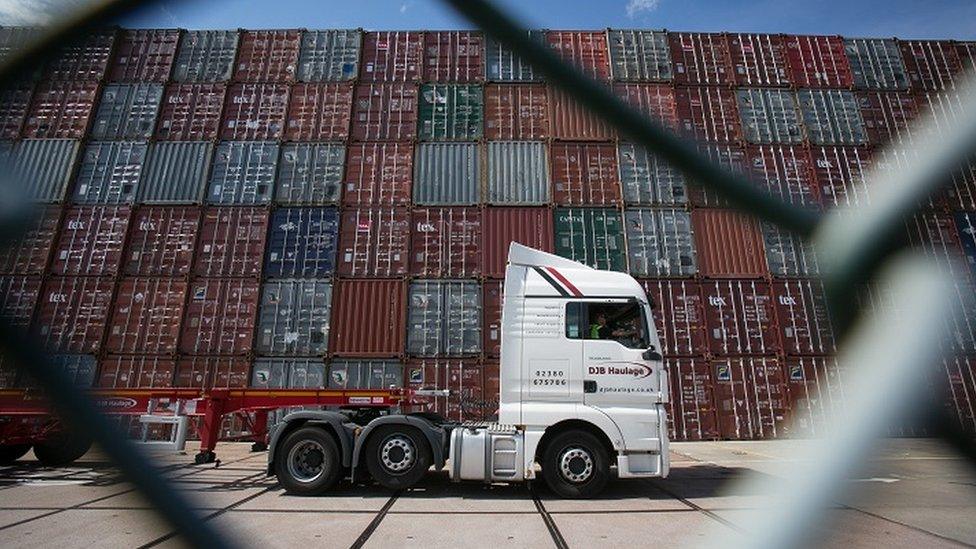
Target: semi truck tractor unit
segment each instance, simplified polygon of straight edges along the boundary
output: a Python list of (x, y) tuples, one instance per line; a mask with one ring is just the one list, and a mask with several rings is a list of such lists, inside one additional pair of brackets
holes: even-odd
[(615, 466), (619, 478), (665, 477), (669, 470), (666, 411), (668, 383), (649, 301), (642, 287), (626, 273), (596, 270), (579, 263), (514, 243), (510, 247), (504, 285), (498, 422), (451, 422), (430, 413), (363, 415), (350, 410), (301, 411), (288, 415), (269, 432), (268, 469), (290, 493), (321, 494), (346, 477), (356, 481), (367, 475), (389, 489), (405, 489), (417, 483), (432, 468), (446, 468), (452, 481), (519, 482), (542, 476), (554, 494), (569, 498), (593, 497), (603, 490)]

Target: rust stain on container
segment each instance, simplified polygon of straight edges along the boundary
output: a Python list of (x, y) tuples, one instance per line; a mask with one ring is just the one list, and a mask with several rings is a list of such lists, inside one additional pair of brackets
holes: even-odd
[(300, 44), (300, 30), (261, 30), (259, 31), (246, 31), (241, 34), (233, 80), (238, 81), (263, 82), (288, 82), (294, 80), (297, 67)]
[(284, 131), (288, 104), (289, 88), (286, 84), (257, 83), (253, 84), (235, 84), (228, 89), (224, 108), (221, 138), (230, 140), (266, 140), (281, 138)]
[(706, 360), (699, 358), (666, 358), (665, 363), (669, 373), (671, 402), (667, 405), (671, 440), (684, 441), (713, 440), (719, 438), (717, 411), (713, 390), (712, 369)]
[(124, 354), (172, 354), (176, 352), (187, 287), (186, 281), (172, 278), (124, 278), (119, 284), (111, 317), (109, 332), (106, 343), (106, 348), (109, 352)]
[(363, 143), (348, 145), (343, 188), (342, 205), (347, 206), (390, 206), (409, 205), (412, 195), (413, 159), (413, 145), (409, 143)]
[(838, 36), (818, 36), (790, 35), (786, 38), (786, 55), (791, 81), (796, 87), (833, 88), (849, 88), (853, 86), (853, 74), (845, 52), (843, 39)]
[(424, 68), (424, 32), (380, 31), (364, 33), (361, 62), (360, 81), (367, 82), (419, 81)]
[(407, 274), (410, 249), (410, 212), (405, 208), (364, 208), (343, 211), (340, 227), (337, 273), (342, 276), (359, 277), (399, 277)]
[(131, 214), (130, 207), (110, 206), (98, 206), (90, 207), (82, 206), (67, 208), (59, 239), (56, 244), (51, 272), (60, 275), (78, 275), (95, 276), (116, 274), (119, 270), (123, 248)]
[(399, 280), (364, 280), (344, 279), (337, 282), (334, 291), (331, 325), (331, 348), (335, 356), (386, 357), (400, 356), (404, 353), (405, 333), (405, 284)]
[(254, 280), (212, 279), (197, 279), (189, 287), (189, 297), (180, 337), (180, 349), (183, 353), (209, 355), (245, 355), (252, 350), (259, 298), (259, 283)]
[(61, 208), (57, 206), (46, 206), (37, 211), (33, 224), (17, 239), (0, 251), (0, 272), (4, 273), (25, 274), (40, 274), (44, 272), (53, 247), (61, 214)]
[(121, 32), (117, 42), (114, 60), (109, 69), (109, 80), (120, 82), (165, 82), (169, 79), (176, 54), (177, 46), (181, 31), (173, 29), (141, 29), (139, 30), (128, 30)]
[(284, 139), (296, 141), (343, 140), (348, 139), (353, 99), (353, 85), (345, 83), (326, 83), (322, 84), (298, 84), (292, 87), (288, 112), (288, 121)]
[(662, 280), (646, 279), (640, 281), (648, 297), (654, 301), (655, 307), (653, 314), (663, 353), (668, 356), (695, 356), (704, 354), (708, 344), (706, 337), (705, 316), (702, 293), (698, 282), (689, 280)]
[(484, 80), (485, 73), (484, 62), (484, 40), (482, 32), (460, 31), (425, 32), (426, 49), (424, 71), (424, 80), (428, 82), (479, 82)]
[(580, 143), (552, 143), (550, 150), (550, 158), (554, 201), (561, 205), (612, 205), (621, 203), (620, 190), (621, 186), (617, 160), (617, 152), (614, 144)]
[(24, 129), (24, 136), (35, 138), (66, 138), (79, 139), (83, 137), (91, 120), (98, 94), (99, 86), (97, 82), (46, 82), (39, 83), (34, 92)]
[(152, 206), (139, 208), (133, 216), (126, 250), (123, 260), (125, 274), (144, 276), (180, 276), (189, 274), (194, 254), (197, 236), (200, 228), (201, 212), (200, 207), (185, 207)]
[(517, 242), (536, 249), (552, 253), (554, 248), (552, 213), (550, 209), (521, 207), (512, 208), (498, 207), (489, 207), (484, 210), (484, 229), (483, 266), (485, 276), (504, 277), (510, 243)]
[(260, 276), (266, 244), (269, 215), (267, 209), (252, 207), (211, 207), (205, 209), (196, 254), (195, 274), (202, 276)]
[(96, 385), (103, 388), (165, 388), (173, 386), (177, 368), (177, 364), (174, 359), (157, 356), (109, 356), (100, 361), (98, 379)]
[(542, 85), (528, 84), (492, 84), (485, 87), (484, 133), (487, 140), (536, 140), (545, 139), (550, 136), (549, 105), (546, 87)]
[(774, 306), (768, 283), (755, 281), (727, 280), (716, 280), (701, 283), (708, 340), (708, 351), (717, 356), (773, 354), (780, 349)]
[(416, 84), (406, 83), (364, 84), (355, 86), (352, 138), (359, 141), (376, 140), (410, 140), (416, 137), (417, 131), (419, 90)]
[(215, 388), (233, 388), (246, 387), (250, 379), (251, 371), (251, 361), (245, 358), (212, 356), (185, 356), (178, 360), (175, 381), (175, 387), (189, 387), (206, 389)]
[(718, 277), (741, 278), (760, 277), (768, 273), (762, 238), (757, 222), (751, 218), (731, 210), (712, 210), (700, 209), (692, 212), (692, 221), (700, 273), (706, 277)]
[(411, 211), (411, 236), (410, 273), (416, 276), (440, 278), (449, 277), (476, 277), (482, 273), (482, 216), (479, 208), (457, 208), (416, 208)]
[(714, 393), (718, 411), (719, 429), (722, 438), (737, 440), (775, 438), (785, 436), (787, 429), (786, 421), (789, 415), (789, 403), (782, 366), (778, 360), (773, 358), (749, 358), (742, 357), (710, 361), (713, 372)]
[(610, 74), (608, 45), (606, 33), (602, 31), (547, 31), (546, 40), (549, 46), (565, 61), (574, 65), (587, 76), (599, 80), (609, 80)]
[(102, 338), (105, 331), (114, 285), (113, 280), (108, 278), (84, 277), (53, 277), (46, 281), (42, 289), (36, 319), (33, 325), (33, 330), (48, 349), (64, 352), (96, 352), (100, 350)]
[(682, 87), (674, 89), (674, 100), (676, 115), (676, 127), (687, 136), (697, 140), (734, 143), (740, 142), (743, 138), (742, 130), (734, 93), (730, 88), (695, 86), (693, 87)]
[(211, 140), (217, 137), (220, 124), (220, 118), (224, 104), (226, 92), (225, 84), (171, 84), (166, 87), (160, 111), (155, 135), (158, 140), (183, 141), (194, 141)]

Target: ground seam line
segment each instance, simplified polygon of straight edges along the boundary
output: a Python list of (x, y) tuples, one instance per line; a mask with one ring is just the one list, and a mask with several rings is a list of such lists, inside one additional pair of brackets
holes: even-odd
[(367, 540), (368, 540), (385, 517), (393, 505), (399, 497), (401, 492), (397, 491), (380, 510), (377, 514), (351, 546), (351, 549), (358, 549), (362, 548)]

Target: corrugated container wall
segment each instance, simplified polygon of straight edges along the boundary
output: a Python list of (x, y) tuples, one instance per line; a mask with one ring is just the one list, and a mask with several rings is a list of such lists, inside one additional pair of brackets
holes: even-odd
[(954, 215), (954, 219), (957, 229), (961, 247), (966, 263), (969, 266), (973, 282), (976, 283), (976, 212), (959, 212)]
[(116, 45), (114, 57), (108, 73), (108, 80), (118, 82), (165, 82), (169, 80), (176, 54), (177, 46), (180, 36), (180, 31), (171, 29), (142, 29), (140, 30), (126, 30), (121, 32)]
[(402, 355), (404, 351), (405, 325), (405, 292), (404, 283), (398, 280), (353, 280), (345, 279), (337, 283), (334, 295), (331, 326), (332, 336), (330, 347), (335, 356), (394, 357)]
[(331, 362), (328, 367), (327, 388), (332, 389), (384, 389), (392, 387), (400, 388), (404, 386), (403, 369), (403, 364), (397, 361), (387, 360), (369, 360), (339, 359)]
[(549, 109), (547, 90), (543, 85), (521, 84), (493, 84), (485, 86), (485, 110), (484, 131), (486, 140), (527, 140), (548, 138), (550, 134)]
[(805, 147), (797, 145), (759, 145), (747, 147), (746, 151), (748, 168), (758, 181), (765, 182), (769, 191), (785, 202), (796, 206), (816, 208), (820, 206), (819, 193), (813, 178), (812, 161)]
[(9, 275), (0, 277), (0, 317), (16, 329), (27, 330), (39, 298), (42, 280), (39, 276)]
[(721, 438), (737, 440), (775, 438), (785, 436), (788, 430), (787, 421), (789, 405), (782, 367), (778, 360), (766, 358), (738, 358), (711, 361), (710, 366), (714, 372), (714, 390), (719, 422), (719, 430)]
[(94, 383), (97, 369), (97, 363), (94, 356), (83, 354), (59, 354), (51, 356), (52, 362), (72, 384), (78, 387), (92, 387)]
[(45, 65), (43, 75), (45, 79), (57, 81), (79, 81), (98, 82), (105, 77), (116, 38), (116, 31), (112, 29), (87, 32), (77, 40), (62, 46)]
[(895, 41), (890, 39), (853, 39), (849, 38), (844, 40), (846, 55), (850, 64), (855, 86), (860, 89), (874, 89), (903, 90), (908, 88), (909, 82), (902, 58), (900, 49)]
[(519, 142), (497, 141), (488, 143), (487, 148), (487, 192), (486, 201), (492, 204), (547, 204), (550, 200), (550, 187), (545, 142)]
[(25, 84), (25, 85), (10, 86), (0, 91), (0, 139), (14, 139), (20, 136), (23, 126), (28, 115), (33, 88), (33, 86)]
[(291, 91), (285, 140), (296, 141), (344, 140), (348, 138), (353, 98), (353, 85), (345, 83), (327, 83), (325, 84), (298, 84), (292, 87)]
[(64, 200), (69, 178), (72, 174), (79, 151), (79, 141), (64, 139), (26, 139), (14, 143), (10, 153), (8, 169), (14, 175), (15, 179), (26, 183), (25, 193), (27, 198), (35, 202), (60, 202)]
[(364, 36), (360, 75), (360, 80), (364, 82), (411, 82), (420, 80), (424, 66), (424, 33), (404, 31), (380, 31), (378, 32), (366, 32)]
[(242, 31), (234, 73), (234, 80), (249, 82), (287, 82), (294, 81), (300, 46), (300, 32), (296, 30), (260, 30), (260, 31)]
[(236, 84), (228, 88), (223, 115), (223, 125), (221, 131), (221, 138), (231, 140), (256, 140), (281, 138), (284, 132), (288, 105), (289, 87), (284, 84), (254, 83), (256, 84)]
[(762, 222), (761, 226), (767, 263), (771, 274), (775, 276), (794, 277), (817, 276), (820, 272), (819, 263), (812, 246), (795, 233), (784, 230), (770, 223)]
[(610, 72), (614, 81), (670, 81), (672, 77), (672, 68), (667, 33), (663, 31), (637, 30), (607, 30), (607, 39), (609, 46)]
[(410, 83), (389, 83), (385, 84), (360, 84), (355, 87), (352, 138), (359, 141), (376, 140), (411, 140), (416, 137), (418, 114), (418, 86)]
[(268, 204), (271, 200), (279, 153), (279, 145), (272, 141), (259, 141), (255, 142), (220, 142), (216, 149), (209, 184), (207, 202), (211, 204), (240, 205)]
[(306, 30), (302, 32), (297, 75), (297, 79), (302, 82), (345, 81), (354, 79), (358, 74), (362, 35), (362, 31), (341, 29), (339, 30)]
[(320, 389), (325, 388), (325, 363), (320, 359), (294, 358), (258, 358), (254, 363), (250, 386), (255, 388), (274, 389), (290, 388), (295, 389)]
[(797, 94), (799, 107), (802, 115), (808, 139), (814, 144), (848, 144), (853, 145), (866, 143), (867, 139), (856, 98), (852, 92), (841, 90), (799, 90)]
[(616, 136), (615, 130), (601, 117), (594, 114), (561, 90), (550, 87), (549, 93), (550, 118), (552, 127), (551, 135), (554, 139), (564, 140), (610, 141)]
[(870, 191), (864, 184), (863, 176), (870, 165), (870, 152), (866, 149), (854, 147), (815, 146), (810, 148), (813, 164), (813, 171), (822, 204), (826, 207), (843, 206), (857, 207), (870, 205)]
[(425, 56), (426, 62), (424, 66), (424, 80), (430, 82), (480, 82), (484, 80), (485, 70), (483, 59), (483, 36), (481, 32), (459, 31), (425, 32), (426, 51)]
[(30, 138), (68, 138), (79, 139), (83, 137), (89, 125), (97, 99), (99, 84), (95, 82), (83, 82), (77, 81), (65, 82), (44, 81), (35, 88), (23, 135)]
[(764, 254), (762, 237), (756, 221), (737, 212), (729, 210), (713, 210), (699, 209), (692, 212), (692, 224), (700, 272), (704, 277), (718, 277), (745, 278), (760, 277), (768, 273)]
[(780, 350), (779, 337), (776, 322), (776, 312), (768, 283), (759, 281), (723, 280), (702, 282), (702, 292), (708, 341), (708, 350), (715, 355), (751, 355), (772, 354)]
[(956, 357), (944, 359), (943, 363), (944, 373), (947, 379), (948, 392), (950, 397), (946, 403), (946, 407), (954, 414), (967, 432), (976, 432), (976, 360), (972, 357)]
[(621, 215), (618, 210), (597, 208), (557, 208), (554, 212), (554, 232), (555, 252), (559, 255), (580, 262), (596, 269), (626, 271), (626, 253)]
[(891, 141), (899, 142), (908, 137), (909, 128), (919, 113), (919, 106), (916, 98), (908, 92), (890, 92), (858, 91), (856, 95), (868, 143), (872, 145), (884, 145)]
[(35, 220), (16, 239), (12, 239), (0, 252), (0, 272), (5, 273), (38, 275), (44, 272), (53, 247), (61, 215), (61, 208), (56, 206), (39, 207), (35, 212)]
[(275, 202), (279, 204), (298, 205), (319, 205), (337, 203), (341, 191), (346, 152), (345, 146), (337, 143), (289, 143), (281, 146), (281, 153), (278, 166), (275, 195)]
[(735, 33), (728, 36), (732, 64), (737, 84), (745, 86), (787, 86), (791, 84), (787, 62), (785, 39), (783, 35), (775, 34), (749, 34)]
[(680, 206), (688, 203), (688, 195), (684, 176), (667, 162), (641, 146), (630, 143), (620, 142), (618, 146), (618, 160), (624, 201), (628, 204), (639, 205), (653, 205)]
[(345, 187), (341, 197), (344, 206), (355, 206), (378, 205), (388, 206), (407, 205), (411, 202), (413, 167), (413, 145), (409, 143), (364, 143), (349, 145), (343, 181)]
[(241, 207), (211, 207), (205, 209), (197, 248), (194, 273), (200, 276), (223, 277), (257, 277), (261, 272), (262, 262), (267, 244), (266, 239), (269, 220), (267, 210), (263, 208)]
[(698, 282), (689, 280), (642, 280), (641, 282), (649, 298), (654, 299), (655, 309), (653, 313), (656, 329), (662, 345), (662, 353), (667, 356), (690, 356), (701, 355), (707, 348), (703, 296)]
[(804, 132), (796, 102), (793, 93), (785, 90), (749, 88), (736, 90), (739, 111), (746, 140), (752, 143), (801, 143), (804, 138)]
[(93, 122), (90, 136), (96, 139), (146, 139), (153, 136), (156, 125), (157, 116), (163, 96), (163, 84), (112, 84), (104, 87), (98, 109)]
[(553, 252), (553, 222), (551, 210), (547, 208), (489, 208), (484, 209), (484, 267), (486, 276), (497, 277), (504, 277), (510, 243), (515, 242), (543, 251)]
[[(744, 176), (748, 176), (747, 164), (745, 150), (737, 145), (717, 144), (699, 144), (698, 149), (700, 154), (725, 170)], [(700, 186), (689, 188), (692, 204), (697, 207), (727, 207), (729, 203), (712, 192)]]
[(411, 213), (411, 234), (410, 273), (416, 276), (427, 277), (474, 277), (482, 274), (482, 214), (479, 208), (414, 208)]
[(414, 280), (409, 287), (409, 307), (407, 321), (407, 353), (413, 356), (467, 356), (480, 354), (482, 337), (481, 327), (482, 311), (481, 286), (477, 282), (455, 281)]
[(332, 293), (332, 286), (330, 282), (321, 280), (282, 280), (263, 284), (259, 312), (256, 351), (261, 354), (277, 356), (282, 355), (315, 356), (324, 354), (327, 350)]
[(131, 204), (135, 202), (142, 170), (147, 155), (148, 145), (143, 142), (90, 142), (84, 152), (74, 187), (74, 199), (75, 203), (94, 204)]
[(173, 80), (180, 82), (224, 82), (230, 80), (237, 53), (239, 35), (237, 31), (200, 30), (184, 32), (178, 48), (174, 63)]
[(251, 361), (245, 358), (210, 356), (183, 356), (178, 360), (175, 386), (179, 387), (216, 388), (233, 388), (246, 387), (250, 379), (251, 369)]
[(187, 289), (187, 281), (171, 278), (125, 278), (120, 282), (114, 303), (106, 345), (107, 352), (130, 354), (172, 354), (176, 352)]
[(201, 279), (194, 280), (189, 289), (189, 295), (180, 338), (180, 349), (182, 353), (210, 355), (243, 355), (251, 352), (259, 298), (259, 283), (251, 280), (217, 279)]
[(612, 88), (614, 94), (646, 117), (656, 121), (661, 124), (670, 128), (678, 128), (678, 122), (675, 101), (675, 92), (671, 86), (664, 84), (615, 83)]
[(816, 36), (790, 35), (786, 38), (786, 57), (790, 72), (790, 81), (798, 87), (835, 88), (850, 88), (854, 81), (846, 54), (843, 39), (838, 36)]
[(842, 371), (832, 357), (787, 357), (784, 365), (787, 378), (793, 422), (792, 426), (794, 436), (809, 437), (824, 436), (832, 418), (844, 414), (846, 396), (841, 380)]
[(612, 144), (592, 143), (553, 143), (550, 148), (550, 160), (552, 168), (553, 194), (554, 201), (558, 204), (588, 206), (620, 204), (621, 199), (616, 147)]
[(820, 355), (831, 354), (836, 351), (830, 317), (822, 284), (818, 281), (802, 280), (773, 281), (772, 288), (777, 314), (777, 318), (782, 337), (783, 352), (793, 355)]
[(630, 273), (636, 276), (653, 277), (671, 277), (694, 276), (698, 270), (690, 216), (687, 211), (677, 210), (627, 209), (624, 213), (624, 218)]
[(480, 148), (477, 144), (457, 143), (423, 143), (417, 145), (415, 155), (413, 185), (413, 203), (419, 205), (468, 205), (480, 203), (481, 190)]
[(148, 277), (155, 276), (178, 277), (190, 274), (201, 218), (201, 210), (197, 207), (146, 206), (140, 208), (133, 214), (129, 229), (128, 242), (123, 259), (123, 270), (125, 274)]
[(159, 140), (177, 141), (186, 140), (211, 140), (217, 137), (220, 124), (220, 118), (226, 94), (226, 87), (222, 84), (170, 84), (166, 88), (159, 114), (155, 137)]
[[(542, 80), (542, 75), (535, 70), (532, 65), (524, 61), (504, 45), (490, 37), (485, 37), (485, 56), (486, 76), (488, 81), (509, 82), (537, 82)], [(545, 32), (538, 30), (528, 30), (528, 37), (540, 43), (545, 43)]]
[(279, 208), (272, 213), (267, 246), (266, 262), (264, 274), (268, 277), (299, 278), (330, 276), (335, 269), (338, 226), (339, 222), (336, 209), (329, 207), (316, 208)]
[(483, 297), (483, 350), (486, 355), (496, 357), (500, 356), (501, 336), (501, 320), (503, 304), (503, 280), (486, 279), (482, 285)]
[(963, 69), (962, 61), (959, 57), (955, 44), (951, 41), (923, 40), (919, 41), (898, 41), (911, 85), (914, 90), (937, 91), (956, 89), (954, 79)]
[(0, 60), (5, 60), (12, 54), (16, 52), (38, 38), (42, 32), (40, 28), (30, 27), (20, 27), (6, 26), (0, 30)]
[(354, 277), (399, 277), (407, 274), (410, 250), (410, 212), (405, 208), (364, 208), (343, 210), (341, 219), (338, 249), (338, 275)]
[(484, 122), (484, 106), (483, 87), (478, 85), (424, 84), (420, 90), (420, 101), (418, 109), (418, 139), (431, 141), (468, 140), (477, 140), (482, 137)]
[(45, 283), (41, 292), (33, 330), (38, 336), (41, 342), (50, 350), (70, 352), (96, 352), (100, 350), (110, 308), (114, 285), (112, 279), (93, 277), (51, 277)]
[(735, 77), (728, 42), (723, 34), (715, 33), (668, 33), (669, 38), (675, 83), (686, 84), (733, 84)]
[(197, 204), (202, 203), (208, 173), (213, 152), (213, 146), (210, 142), (196, 141), (164, 142), (151, 144), (146, 165), (143, 170), (143, 176), (139, 201), (150, 204), (178, 204), (182, 203)]
[(108, 356), (100, 361), (97, 386), (104, 388), (163, 388), (172, 386), (176, 375), (177, 366), (175, 359), (156, 356)]
[(579, 31), (547, 31), (545, 34), (548, 45), (565, 61), (573, 65), (584, 74), (596, 80), (610, 80), (610, 70), (607, 37), (605, 32)]
[(665, 363), (670, 375), (671, 402), (669, 406), (668, 415), (671, 425), (673, 439), (690, 441), (701, 440), (711, 440), (719, 438), (717, 409), (713, 393), (713, 381), (711, 365), (706, 361), (699, 359), (687, 359), (667, 358)]
[[(486, 399), (483, 367), (475, 360), (424, 359), (410, 361), (406, 368), (407, 372), (405, 382), (408, 387), (416, 389), (430, 389), (446, 391), (449, 396), (420, 397), (412, 411), (434, 413), (453, 421), (481, 421), (498, 406), (490, 399)], [(487, 410), (490, 405), (493, 410)]]
[(54, 256), (50, 272), (60, 275), (81, 275), (90, 276), (113, 275), (118, 273), (122, 256), (123, 247), (131, 215), (131, 208), (124, 206), (80, 206), (66, 209), (59, 238), (55, 245)]
[(718, 87), (690, 86), (675, 89), (674, 96), (676, 115), (676, 126), (681, 132), (694, 139), (699, 140), (736, 143), (742, 140), (743, 136), (734, 92), (730, 89)]

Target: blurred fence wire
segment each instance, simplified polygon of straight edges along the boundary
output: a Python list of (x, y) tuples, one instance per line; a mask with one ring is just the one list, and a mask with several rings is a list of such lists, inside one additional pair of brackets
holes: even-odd
[[(877, 173), (867, 179), (885, 181), (872, 207), (852, 213), (840, 211), (826, 216), (785, 204), (744, 177), (725, 170), (698, 153), (696, 147), (617, 99), (606, 87), (586, 77), (544, 45), (530, 39), (527, 30), (487, 0), (443, 0), (463, 16), (542, 73), (550, 81), (621, 133), (680, 170), (690, 182), (725, 198), (733, 207), (809, 239), (826, 265), (823, 281), (841, 344), (840, 358), (857, 367), (850, 368), (850, 382), (858, 397), (845, 418), (836, 418), (830, 437), (803, 448), (819, 466), (783, 471), (791, 481), (772, 484), (752, 480), (774, 503), (767, 510), (753, 512), (745, 518), (746, 535), (734, 542), (749, 547), (792, 547), (810, 544), (817, 527), (826, 521), (826, 508), (843, 492), (845, 479), (858, 470), (891, 419), (914, 410), (913, 404), (925, 407), (916, 412), (928, 418), (930, 429), (976, 463), (976, 445), (937, 401), (919, 401), (916, 389), (926, 368), (940, 359), (941, 321), (957, 308), (947, 288), (951, 281), (943, 270), (915, 254), (899, 250), (903, 220), (950, 178), (950, 174), (976, 151), (976, 84), (965, 87), (962, 115), (938, 138), (933, 131), (917, 147), (919, 162), (897, 173)], [(183, 497), (150, 467), (145, 467), (145, 456), (118, 433), (82, 391), (78, 391), (40, 349), (7, 323), (0, 323), (0, 352), (18, 368), (28, 373), (50, 397), (61, 417), (71, 418), (74, 427), (84, 429), (168, 522), (184, 542), (197, 547), (228, 547), (229, 541), (191, 509)], [(56, 22), (36, 42), (5, 59), (0, 69), (0, 82), (9, 82), (53, 52), (57, 44), (84, 35), (90, 28), (143, 3), (125, 0), (99, 0), (83, 4), (77, 12)], [(859, 320), (854, 292), (880, 275), (895, 291), (902, 306), (902, 319), (878, 316)], [(0, 229), (5, 236), (24, 228), (30, 211), (26, 202), (12, 199), (17, 193), (4, 191), (5, 200), (0, 201)], [(714, 543), (731, 543), (726, 537), (713, 537)]]

